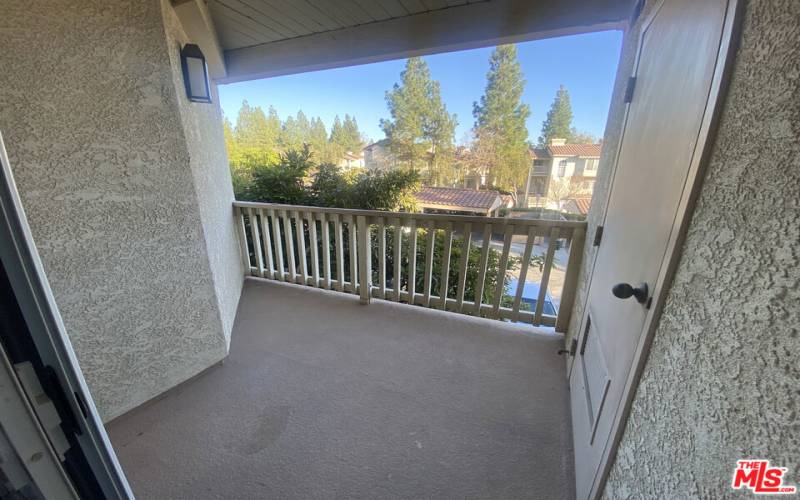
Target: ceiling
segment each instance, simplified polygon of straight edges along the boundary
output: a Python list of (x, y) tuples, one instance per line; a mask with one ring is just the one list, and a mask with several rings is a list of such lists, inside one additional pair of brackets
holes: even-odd
[(443, 52), (624, 27), (636, 0), (172, 0), (190, 37), (198, 43), (211, 60), (212, 76), (217, 83), (226, 83)]
[(223, 50), (231, 50), (337, 30), (454, 7), (488, 0), (279, 0), (208, 0), (208, 7), (214, 19), (216, 28)]

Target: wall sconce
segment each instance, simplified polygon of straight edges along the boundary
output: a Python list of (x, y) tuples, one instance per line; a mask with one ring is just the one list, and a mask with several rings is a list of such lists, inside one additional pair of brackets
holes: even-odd
[(190, 101), (195, 102), (211, 103), (211, 94), (207, 68), (205, 57), (199, 47), (195, 44), (185, 44), (180, 53), (182, 70), (187, 96)]

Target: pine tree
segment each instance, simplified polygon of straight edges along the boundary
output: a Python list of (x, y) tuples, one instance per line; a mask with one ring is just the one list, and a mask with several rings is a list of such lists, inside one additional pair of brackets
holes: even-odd
[(327, 153), (328, 159), (330, 163), (338, 163), (346, 151), (345, 144), (347, 143), (346, 134), (341, 120), (338, 115), (336, 115), (332, 126), (328, 143)]
[(269, 147), (276, 151), (279, 146), (279, 140), (281, 133), (281, 121), (276, 110), (273, 106), (270, 106), (268, 110), (266, 122), (266, 134)]
[(539, 146), (544, 147), (554, 138), (562, 138), (567, 140), (567, 142), (573, 142), (573, 137), (577, 135), (576, 131), (572, 127), (572, 119), (573, 117), (569, 93), (563, 85), (560, 85), (550, 109), (542, 125), (541, 134), (538, 139)]
[(342, 126), (344, 138), (344, 146), (346, 150), (355, 153), (360, 151), (363, 146), (363, 141), (355, 118), (345, 113), (345, 118)]
[(332, 155), (327, 132), (324, 124), (320, 118), (316, 117), (311, 120), (308, 142), (315, 162), (320, 163), (335, 163), (337, 159)]
[(236, 151), (237, 145), (234, 135), (233, 127), (229, 119), (225, 115), (223, 118), (223, 131), (224, 139), (229, 156), (230, 156)]
[(241, 148), (250, 149), (267, 149), (274, 145), (270, 140), (266, 117), (263, 111), (259, 106), (251, 107), (245, 99), (238, 113), (237, 124), (235, 130), (235, 138), (237, 143)]
[(336, 114), (331, 130), (329, 142), (334, 144), (341, 145), (346, 142), (344, 130), (340, 117)]
[(439, 84), (432, 80), (428, 66), (421, 58), (415, 57), (408, 59), (404, 70), (401, 74), (401, 83), (394, 85), (393, 89), (386, 92), (386, 99), (391, 119), (381, 121), (381, 126), (389, 142), (391, 152), (398, 160), (412, 170), (427, 167), (429, 174), (429, 181), (435, 184), (441, 180), (437, 174), (441, 165), (453, 148), (456, 120), (455, 115), (450, 115), (441, 99)]
[(458, 175), (454, 170), (454, 139), (457, 122), (455, 114), (449, 114), (441, 98), (440, 85), (438, 81), (432, 81), (430, 91), (430, 114), (424, 125), (424, 133), (431, 143), (429, 159), (429, 182), (435, 185), (447, 184), (457, 180)]
[(284, 151), (291, 150), (301, 150), (304, 144), (308, 143), (310, 134), (310, 124), (304, 113), (301, 110), (297, 112), (296, 117), (289, 116), (283, 124), (281, 136), (281, 145)]
[(490, 69), (487, 75), (487, 86), (480, 102), (473, 105), (473, 114), (476, 121), (473, 131), (476, 143), (472, 149), (484, 151), (492, 151), (495, 153), (483, 160), (487, 163), (481, 167), (487, 169), (496, 186), (516, 192), (526, 179), (529, 167), (529, 147), (527, 141), (528, 134), (526, 120), (530, 114), (530, 108), (521, 101), (526, 82), (517, 58), (516, 46), (512, 45), (502, 45), (495, 49), (490, 58)]

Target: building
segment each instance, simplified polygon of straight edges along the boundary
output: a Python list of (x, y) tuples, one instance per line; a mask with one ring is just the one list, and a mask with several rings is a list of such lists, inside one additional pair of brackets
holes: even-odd
[(383, 139), (378, 141), (373, 142), (364, 148), (363, 153), (365, 167), (369, 170), (388, 170), (394, 167), (395, 162), (393, 156), (389, 150), (389, 143), (388, 139)]
[(348, 151), (344, 153), (337, 165), (345, 170), (350, 170), (365, 167), (365, 149), (360, 152), (356, 153)]
[(527, 206), (539, 206), (552, 209), (573, 211), (587, 215), (579, 209), (586, 205), (585, 200), (590, 199), (594, 189), (603, 144), (568, 144), (565, 139), (554, 138), (545, 148), (534, 148), (530, 150), (532, 165), (529, 175), (527, 197), (524, 193), (520, 198), (523, 204), (527, 198)]
[(441, 187), (423, 186), (415, 195), (419, 207), (426, 211), (442, 213), (475, 214), (490, 216), (496, 216), (501, 208), (509, 208), (499, 192), (492, 190), (481, 190)]

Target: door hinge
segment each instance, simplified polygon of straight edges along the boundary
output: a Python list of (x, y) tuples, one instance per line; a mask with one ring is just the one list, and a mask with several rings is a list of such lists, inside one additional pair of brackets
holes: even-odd
[(577, 346), (578, 342), (576, 338), (572, 338), (571, 340), (570, 347), (567, 351), (567, 349), (562, 349), (558, 351), (559, 356), (560, 355), (565, 354), (569, 354), (570, 357), (574, 356), (577, 350)]
[(625, 92), (624, 101), (626, 103), (631, 103), (633, 97), (636, 84), (637, 77), (631, 76), (628, 80)]
[(596, 231), (594, 236), (593, 245), (594, 246), (596, 247), (600, 245), (602, 238), (604, 226), (597, 226)]

